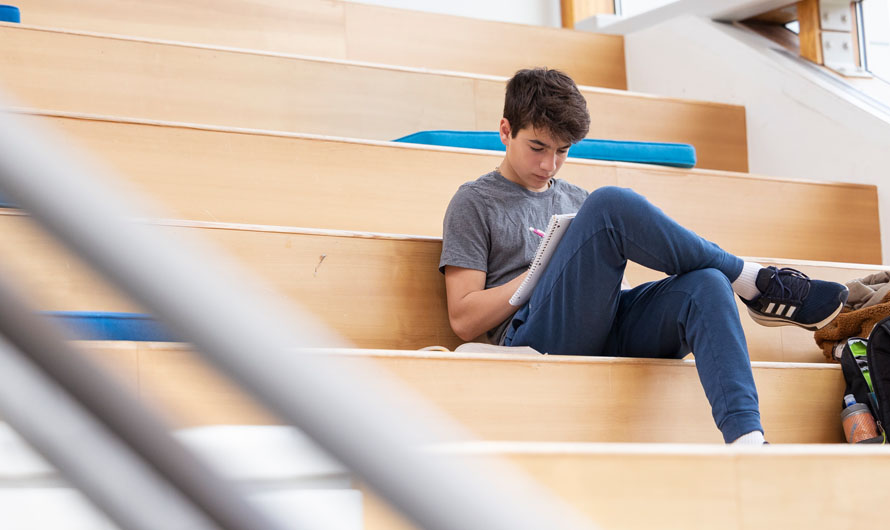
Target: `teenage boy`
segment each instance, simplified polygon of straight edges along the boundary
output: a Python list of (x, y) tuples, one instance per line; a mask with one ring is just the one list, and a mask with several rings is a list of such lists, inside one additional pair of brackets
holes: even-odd
[[(443, 249), (439, 266), (445, 277), (450, 324), (458, 337), (469, 341), (481, 335), (494, 344), (525, 346), (553, 354), (636, 357), (681, 358), (694, 350), (697, 368), (716, 423), (727, 443), (763, 444), (764, 438), (749, 356), (733, 293), (740, 295), (754, 320), (765, 325), (795, 325), (814, 330), (827, 325), (841, 310), (848, 294), (844, 285), (811, 279), (794, 269), (778, 269), (744, 261), (682, 227), (641, 196), (628, 189), (604, 186), (590, 193), (556, 177), (570, 146), (587, 136), (590, 120), (585, 100), (570, 77), (558, 71), (542, 68), (518, 71), (507, 84), (504, 114), (498, 129), (507, 154), (495, 170), (461, 186), (450, 203), (444, 219)], [(546, 227), (551, 215), (578, 212), (528, 302), (517, 310), (508, 302), (524, 277), (540, 239), (528, 227)], [(668, 274), (668, 278), (622, 290), (622, 277), (628, 260)]]

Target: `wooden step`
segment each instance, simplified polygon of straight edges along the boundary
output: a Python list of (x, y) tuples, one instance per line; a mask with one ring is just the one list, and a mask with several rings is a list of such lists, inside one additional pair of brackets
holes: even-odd
[[(184, 237), (203, 237), (220, 246), (271, 288), (302, 305), (359, 348), (413, 349), (439, 344), (452, 350), (461, 343), (449, 328), (443, 276), (438, 272), (441, 239), (348, 232), (178, 221), (158, 225), (164, 233)], [(75, 258), (62, 250), (32, 225), (28, 217), (14, 211), (0, 212), (0, 250), (4, 255), (4, 268), (35, 295), (41, 309), (91, 311), (142, 311), (99, 280)], [(825, 360), (812, 338), (812, 333), (795, 327), (763, 327), (751, 321), (740, 304), (741, 319), (753, 360), (820, 362)], [(788, 262), (812, 276), (844, 281), (864, 276), (889, 267), (809, 262)], [(661, 276), (632, 264), (626, 277), (635, 285)]]
[[(204, 236), (219, 244), (273, 288), (302, 304), (356, 345), (369, 348), (418, 348), (435, 344), (453, 348), (461, 342), (451, 332), (447, 319), (443, 279), (437, 268), (441, 244), (437, 238), (382, 237), (366, 234), (264, 227), (249, 227), (208, 223), (171, 222), (161, 229), (173, 234)], [(99, 311), (123, 311), (138, 310), (79, 267), (74, 259), (60, 252), (29, 225), (31, 220), (19, 214), (1, 214), (3, 248), (11, 255), (8, 265), (40, 296), (41, 307), (45, 309)], [(769, 328), (756, 325), (745, 316), (743, 320), (754, 359), (816, 361), (822, 357), (814, 343), (805, 346), (812, 335), (800, 329)], [(878, 269), (859, 269), (854, 267), (849, 270), (850, 278), (863, 276)], [(636, 285), (636, 274), (652, 277), (639, 267), (628, 271), (628, 279)], [(812, 264), (808, 270), (815, 275), (819, 272), (819, 264)], [(843, 266), (838, 264), (837, 276), (843, 273)], [(784, 349), (786, 341), (789, 345), (788, 358)]]
[[(581, 84), (619, 89), (626, 89), (623, 37), (543, 27), (504, 23), (345, 2), (313, 0), (220, 0), (210, 3), (199, 0), (156, 0), (149, 2), (123, 2), (112, 0), (18, 0), (14, 3), (21, 8), (23, 21), (31, 25), (285, 53), (506, 76), (521, 68), (543, 65), (564, 70)], [(547, 46), (526, 46), (520, 55), (503, 43), (545, 42)]]
[[(883, 498), (880, 488), (865, 488), (864, 494), (814, 496), (808, 484), (818, 484), (826, 490), (847, 489), (852, 482), (887, 470), (888, 451), (879, 446), (815, 445), (776, 445), (754, 448), (693, 444), (620, 444), (489, 441), (433, 444), (419, 449), (429, 459), (447, 459), (450, 465), (465, 465), (471, 474), (475, 466), (487, 464), (486, 469), (503, 470), (505, 464), (512, 464), (511, 478), (493, 473), (494, 480), (512, 480), (501, 487), (515, 491), (517, 469), (604, 528), (799, 528), (845, 528), (862, 505)], [(266, 506), (290, 521), (312, 514), (327, 515), (328, 524), (353, 522), (348, 528), (392, 530), (411, 528), (360, 482), (350, 484), (346, 469), (301, 442), (301, 434), (290, 428), (234, 426), (176, 432), (178, 438), (257, 502), (270, 495), (278, 502)], [(106, 521), (48, 465), (14, 435), (7, 435), (1, 444), (8, 453), (17, 456), (11, 467), (0, 468), (0, 505), (4, 506), (4, 521), (13, 528), (106, 529)], [(644, 503), (648, 510), (632, 509)]]
[[(454, 418), (483, 440), (600, 442), (686, 442), (723, 443), (713, 420), (693, 361), (555, 356), (528, 354), (488, 354), (378, 350), (319, 349), (319, 353), (345, 363), (369, 358), (404, 381), (406, 385)], [(184, 344), (83, 342), (92, 355), (117, 373), (147, 402), (161, 408), (172, 424), (181, 427), (212, 424), (272, 424), (281, 422), (198, 359)], [(777, 443), (830, 443), (844, 440), (839, 417), (844, 387), (840, 366), (831, 364), (753, 362), (753, 371), (758, 390), (763, 424), (769, 441)]]
[[(4, 44), (4, 53), (0, 59), (0, 81), (8, 91), (29, 106), (55, 110), (387, 140), (429, 129), (495, 130), (502, 115), (505, 77), (498, 77), (241, 51), (161, 41), (150, 41), (5, 24), (0, 26), (0, 39)], [(658, 97), (600, 88), (583, 87), (592, 117), (591, 138), (691, 143), (696, 147), (700, 167), (747, 172), (745, 110), (739, 106)]]
[[(173, 211), (168, 217), (198, 220), (440, 236), (445, 208), (460, 184), (493, 169), (504, 155), (488, 151), (429, 147), (325, 137), (118, 120), (96, 116), (76, 117), (22, 109), (25, 122), (53, 127), (65, 135), (66, 141), (82, 147)], [(881, 263), (877, 190), (875, 186), (783, 179), (709, 170), (685, 170), (660, 166), (568, 159), (558, 176), (590, 190), (606, 185), (631, 186), (680, 222), (737, 255), (775, 256), (824, 261)], [(757, 215), (752, 214), (751, 197), (757, 197)]]
[[(880, 506), (887, 494), (879, 487), (855, 487), (866, 477), (879, 477), (890, 471), (890, 451), (878, 446), (821, 445), (817, 446), (779, 445), (748, 449), (714, 446), (672, 445), (500, 443), (492, 442), (441, 447), (435, 454), (474, 461), (495, 457), (507, 458), (587, 516), (601, 528), (613, 530), (652, 528), (682, 530), (728, 528), (746, 530), (790, 528), (799, 529), (855, 528), (869, 525), (869, 507)], [(365, 489), (365, 528), (369, 530), (399, 530), (411, 528)]]

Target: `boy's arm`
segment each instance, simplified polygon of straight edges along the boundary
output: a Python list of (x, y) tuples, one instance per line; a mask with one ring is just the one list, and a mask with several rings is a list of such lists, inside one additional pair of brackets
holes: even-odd
[(483, 271), (453, 266), (445, 266), (445, 277), (447, 302), (450, 325), (455, 333), (463, 340), (470, 341), (498, 325), (516, 312), (518, 308), (509, 304), (509, 300), (528, 273), (524, 273), (505, 284), (488, 289), (484, 288), (486, 275)]

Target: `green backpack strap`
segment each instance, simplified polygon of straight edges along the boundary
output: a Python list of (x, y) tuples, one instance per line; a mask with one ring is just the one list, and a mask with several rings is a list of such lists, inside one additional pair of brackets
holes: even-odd
[(862, 374), (868, 386), (870, 393), (874, 392), (873, 386), (867, 360), (867, 340), (856, 338), (848, 340), (848, 346), (858, 367)]

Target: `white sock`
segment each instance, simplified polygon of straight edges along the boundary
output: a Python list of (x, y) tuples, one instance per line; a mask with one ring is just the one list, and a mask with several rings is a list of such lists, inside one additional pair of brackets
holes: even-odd
[(731, 286), (734, 292), (746, 300), (752, 300), (761, 294), (756, 285), (757, 274), (764, 267), (757, 263), (745, 261), (743, 269), (738, 278), (732, 282)]
[(758, 431), (753, 431), (748, 433), (741, 436), (732, 442), (733, 445), (763, 445), (765, 441), (764, 437), (762, 432)]

